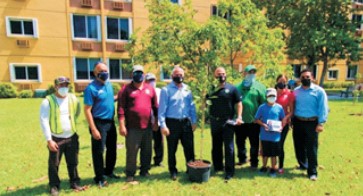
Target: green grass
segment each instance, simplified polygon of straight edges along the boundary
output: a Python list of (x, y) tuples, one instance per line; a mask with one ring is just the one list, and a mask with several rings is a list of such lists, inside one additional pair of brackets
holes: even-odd
[[(212, 174), (208, 182), (202, 184), (189, 182), (188, 177), (185, 173), (184, 158), (180, 146), (177, 154), (178, 158), (178, 167), (181, 172), (177, 181), (170, 181), (167, 168), (151, 168), (151, 176), (147, 179), (137, 178), (141, 181), (139, 185), (130, 185), (125, 183), (124, 169), (125, 165), (125, 148), (118, 149), (118, 155), (115, 173), (122, 175), (120, 180), (112, 180), (107, 188), (99, 189), (92, 184), (93, 173), (90, 144), (90, 136), (82, 113), (79, 128), (80, 141), (79, 170), (83, 185), (91, 185), (87, 192), (75, 193), (68, 189), (68, 177), (64, 157), (60, 169), (62, 194), (73, 195), (164, 195), (225, 195), (230, 194), (237, 195), (363, 195), (362, 171), (363, 163), (362, 143), (363, 135), (363, 116), (349, 115), (353, 113), (360, 113), (363, 107), (363, 103), (353, 105), (351, 101), (330, 101), (330, 115), (325, 131), (319, 137), (319, 180), (313, 183), (307, 179), (305, 172), (294, 170), (296, 163), (293, 151), (291, 132), (289, 134), (285, 145), (286, 155), (285, 166), (286, 170), (284, 175), (280, 175), (274, 179), (249, 170), (247, 166), (237, 167), (235, 178), (228, 183), (224, 183), (223, 174)], [(0, 163), (0, 194), (17, 195), (48, 195), (47, 163), (48, 155), (45, 141), (41, 131), (38, 118), (41, 99), (0, 99), (0, 135), (1, 156)], [(210, 132), (208, 128), (205, 132), (203, 155), (204, 159), (211, 160)], [(199, 156), (200, 137), (200, 131), (196, 131), (195, 135), (196, 155)], [(124, 138), (118, 135), (118, 144), (124, 143)], [(163, 163), (167, 165), (166, 156)]]

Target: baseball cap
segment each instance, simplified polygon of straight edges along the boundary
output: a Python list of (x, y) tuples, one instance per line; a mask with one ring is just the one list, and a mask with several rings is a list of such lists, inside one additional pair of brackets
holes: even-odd
[(245, 69), (244, 71), (247, 72), (252, 71), (250, 70), (254, 70), (257, 71), (256, 67), (253, 65), (248, 65)]
[(62, 76), (57, 77), (54, 81), (54, 83), (57, 85), (64, 83), (70, 84), (68, 83), (70, 83), (70, 79), (68, 77)]
[(155, 80), (156, 78), (154, 74), (152, 73), (147, 73), (145, 77), (145, 80), (148, 80), (146, 81), (151, 80)]
[(273, 95), (276, 97), (277, 95), (276, 89), (272, 88), (268, 88), (266, 91), (266, 95), (267, 97)]
[(133, 68), (133, 72), (139, 71), (143, 72), (143, 66), (141, 65), (134, 65)]

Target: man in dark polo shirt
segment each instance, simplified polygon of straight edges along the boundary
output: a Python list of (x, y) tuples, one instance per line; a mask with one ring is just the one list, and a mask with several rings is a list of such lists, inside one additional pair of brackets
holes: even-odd
[[(144, 77), (143, 68), (140, 64), (133, 67), (133, 81), (118, 92), (118, 114), (120, 127), (119, 128), (120, 135), (126, 137), (126, 168), (127, 182), (133, 182), (137, 167), (137, 155), (140, 148), (140, 153), (141, 161), (140, 176), (146, 177), (150, 175), (149, 171), (151, 163), (152, 149), (152, 124), (157, 127), (157, 121), (158, 107), (157, 96), (155, 90), (151, 85), (144, 83)], [(151, 114), (153, 113), (155, 122), (151, 123)]]
[[(118, 179), (120, 177), (113, 173), (116, 161), (116, 145), (117, 139), (116, 128), (114, 122), (114, 114), (115, 110), (114, 105), (114, 95), (112, 86), (108, 79), (108, 68), (104, 63), (100, 62), (95, 65), (93, 73), (95, 78), (87, 87), (84, 91), (84, 111), (89, 127), (90, 132), (92, 135), (91, 139), (92, 147), (92, 153), (93, 165), (95, 174), (94, 181), (98, 184), (100, 188), (107, 185), (106, 177)], [(104, 165), (103, 152), (106, 147), (106, 155), (105, 168)]]
[[(225, 180), (229, 180), (233, 177), (235, 168), (234, 155), (234, 123), (226, 122), (229, 120), (234, 121), (234, 117), (237, 110), (237, 117), (235, 120), (236, 125), (242, 124), (242, 106), (241, 97), (235, 86), (232, 85), (226, 82), (226, 70), (222, 67), (218, 67), (215, 71), (214, 75), (218, 82), (218, 86), (212, 87), (212, 91), (207, 95), (207, 99), (211, 101), (211, 104), (209, 108), (210, 114), (211, 123), (212, 145), (212, 157), (214, 168), (216, 172), (225, 170)], [(223, 145), (224, 143), (225, 164), (225, 168), (223, 165)]]

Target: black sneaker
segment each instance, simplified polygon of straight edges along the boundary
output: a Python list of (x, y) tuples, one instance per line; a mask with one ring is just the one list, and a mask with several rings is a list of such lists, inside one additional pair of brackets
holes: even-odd
[(86, 190), (85, 189), (85, 187), (79, 185), (75, 183), (76, 184), (73, 184), (69, 187), (72, 189), (77, 192), (82, 191)]
[(145, 172), (140, 172), (140, 176), (143, 177), (149, 177), (150, 175), (151, 174), (147, 171)]
[(269, 175), (271, 176), (269, 177), (274, 177), (272, 178), (276, 177), (276, 173), (277, 173), (275, 169), (270, 169)]
[(177, 179), (177, 174), (176, 173), (172, 173), (171, 175), (171, 179), (174, 181), (178, 180)]
[(54, 186), (50, 188), (50, 195), (53, 196), (58, 196), (59, 195), (59, 191), (57, 186)]
[(113, 173), (112, 173), (108, 175), (105, 175), (106, 178), (115, 179), (120, 179), (120, 176), (117, 175)]
[(265, 173), (268, 171), (267, 168), (268, 167), (261, 167), (259, 171), (259, 173), (262, 173), (260, 174)]
[(100, 189), (108, 186), (108, 182), (104, 180), (102, 180), (97, 183), (98, 184), (98, 188), (100, 188)]

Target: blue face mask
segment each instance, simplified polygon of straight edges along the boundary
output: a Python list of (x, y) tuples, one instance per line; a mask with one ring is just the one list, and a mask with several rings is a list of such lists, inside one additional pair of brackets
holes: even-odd
[(100, 72), (97, 76), (100, 80), (105, 81), (107, 80), (109, 75), (108, 72)]
[(141, 83), (144, 79), (144, 77), (143, 72), (142, 72), (136, 71), (138, 72), (134, 72), (133, 75), (133, 81), (136, 83)]
[(246, 74), (244, 81), (243, 80), (243, 85), (246, 87), (250, 87), (253, 83), (255, 81), (256, 75), (254, 74), (248, 74), (247, 76)]

